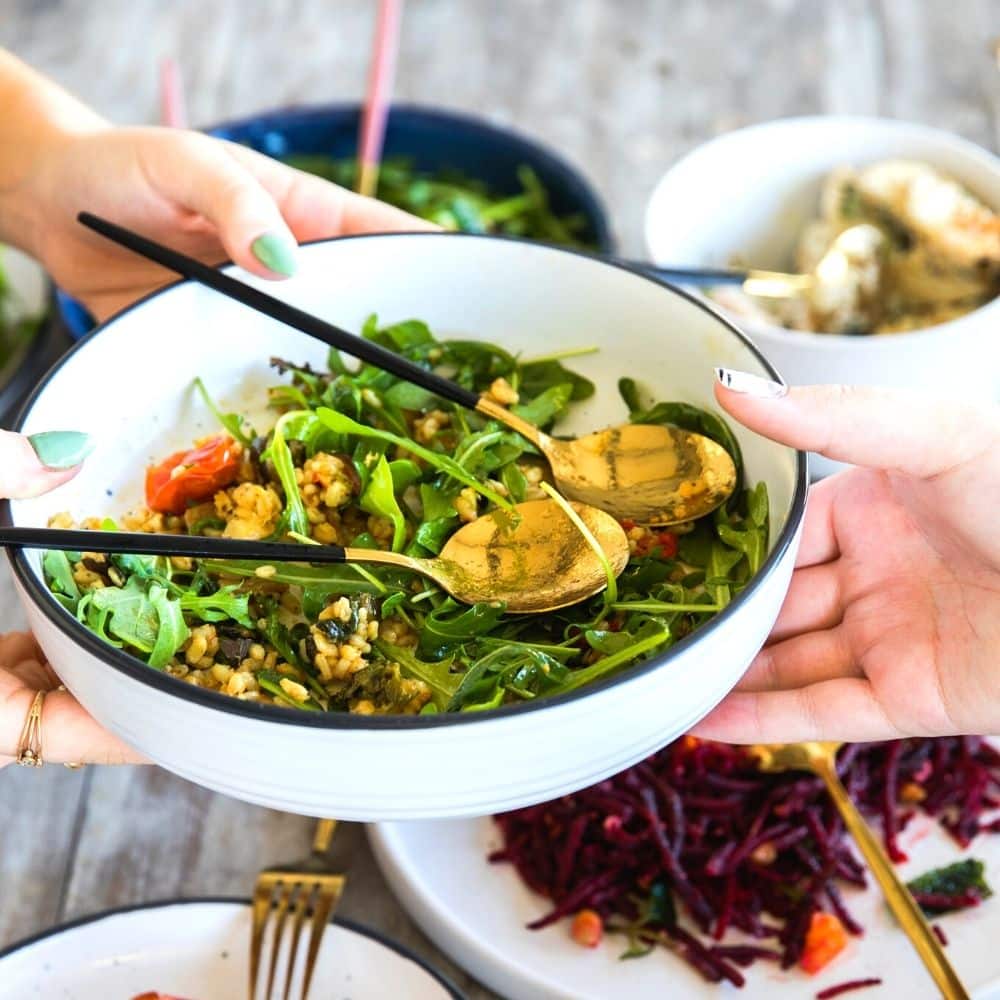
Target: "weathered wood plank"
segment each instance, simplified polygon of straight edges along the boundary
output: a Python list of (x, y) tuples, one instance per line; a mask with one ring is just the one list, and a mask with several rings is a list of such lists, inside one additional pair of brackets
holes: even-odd
[(46, 767), (39, 771), (11, 765), (0, 771), (0, 947), (49, 927), (59, 920), (64, 884), (73, 862), (80, 816), (86, 797), (89, 775), (56, 767)]

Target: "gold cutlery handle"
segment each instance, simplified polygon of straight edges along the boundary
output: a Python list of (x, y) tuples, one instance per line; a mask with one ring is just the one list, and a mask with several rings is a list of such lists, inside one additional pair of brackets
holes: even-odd
[(968, 1000), (969, 996), (918, 904), (888, 858), (880, 842), (854, 805), (836, 772), (834, 760), (830, 759), (817, 764), (817, 770), (847, 827), (863, 855), (869, 868), (881, 887), (890, 908), (946, 1000)]
[(318, 819), (314, 835), (312, 849), (314, 854), (325, 855), (329, 848), (337, 825), (337, 819)]

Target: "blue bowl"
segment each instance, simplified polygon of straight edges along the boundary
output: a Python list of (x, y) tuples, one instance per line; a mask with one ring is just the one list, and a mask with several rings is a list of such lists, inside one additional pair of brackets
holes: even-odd
[[(550, 149), (532, 139), (463, 113), (397, 104), (390, 112), (385, 139), (384, 157), (405, 157), (419, 170), (434, 172), (448, 168), (482, 181), (502, 195), (521, 191), (516, 169), (523, 164), (532, 168), (548, 193), (553, 210), (559, 215), (580, 214), (586, 221), (586, 229), (579, 235), (603, 253), (612, 253), (615, 247), (606, 211), (587, 179), (575, 168)], [(248, 146), (260, 152), (279, 159), (292, 155), (319, 154), (340, 158), (355, 156), (361, 108), (356, 103), (282, 109), (258, 114), (205, 129), (208, 134)], [(57, 289), (56, 298), (59, 316), (72, 337), (80, 338), (94, 326), (94, 320), (80, 304)]]

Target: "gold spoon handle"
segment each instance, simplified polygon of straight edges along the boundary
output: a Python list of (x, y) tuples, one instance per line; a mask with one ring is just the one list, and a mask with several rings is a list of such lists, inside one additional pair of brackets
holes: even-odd
[(871, 871), (880, 885), (889, 906), (946, 1000), (968, 1000), (969, 996), (919, 906), (889, 860), (881, 844), (854, 805), (837, 774), (832, 759), (817, 763), (817, 770), (847, 827), (861, 851)]

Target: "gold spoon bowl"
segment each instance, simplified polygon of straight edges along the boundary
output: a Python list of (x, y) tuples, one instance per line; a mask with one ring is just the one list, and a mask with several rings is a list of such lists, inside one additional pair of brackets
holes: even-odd
[[(397, 566), (431, 578), (456, 599), (464, 603), (503, 602), (509, 611), (520, 613), (539, 613), (573, 605), (600, 592), (608, 585), (605, 562), (558, 503), (542, 499), (517, 504), (510, 513), (499, 509), (470, 522), (449, 538), (438, 557), (427, 559), (378, 550), (345, 548), (345, 560)], [(629, 558), (628, 538), (620, 524), (606, 512), (578, 503), (570, 504), (599, 546), (616, 577), (624, 570)]]

